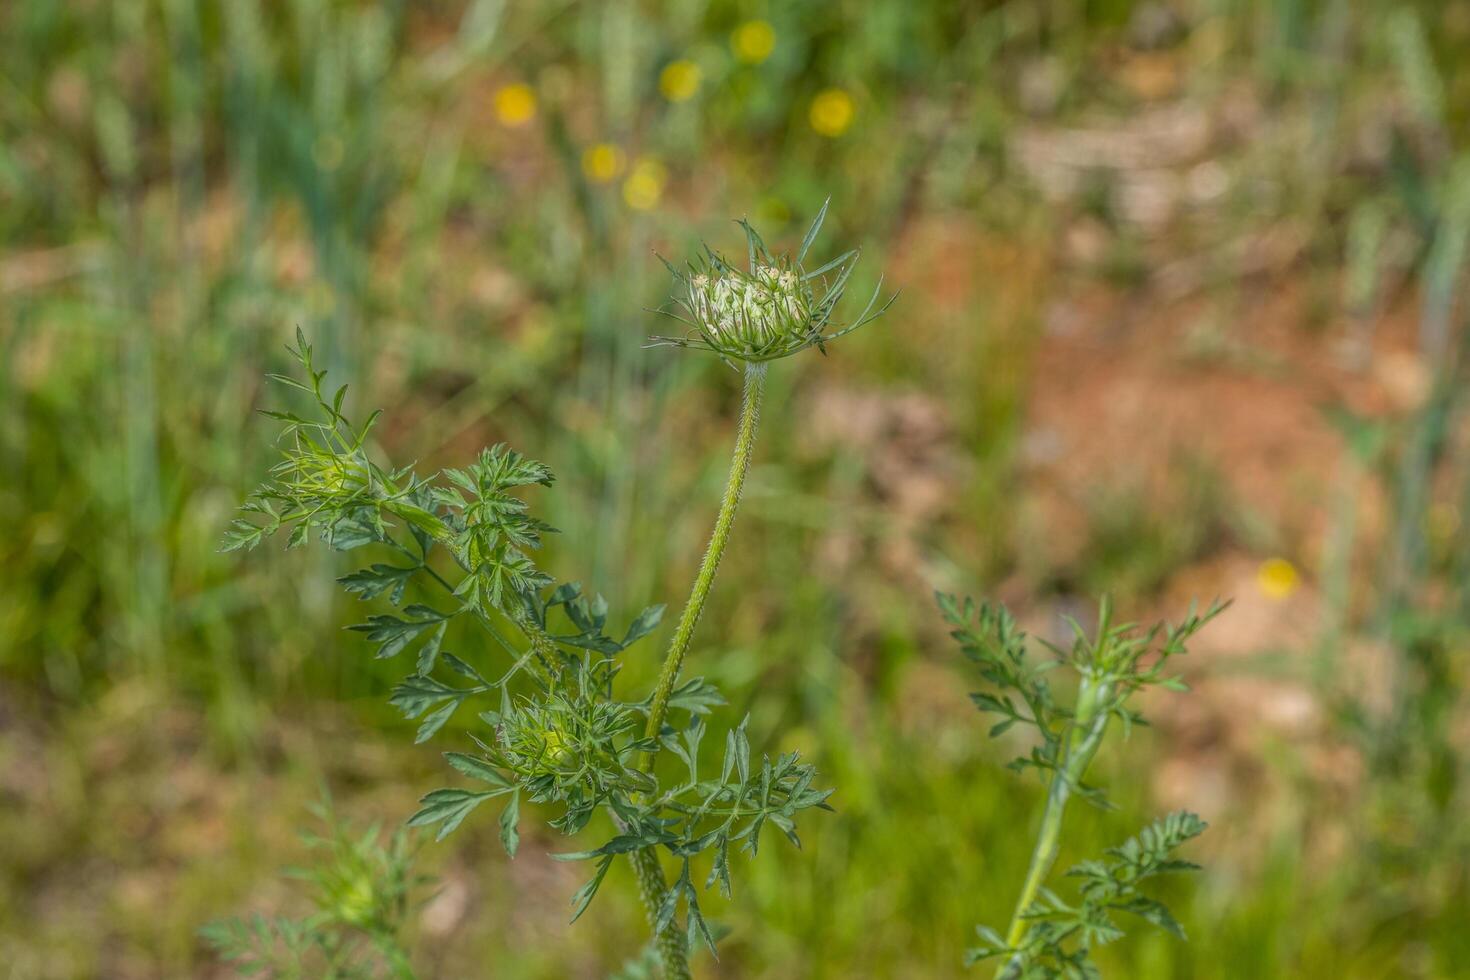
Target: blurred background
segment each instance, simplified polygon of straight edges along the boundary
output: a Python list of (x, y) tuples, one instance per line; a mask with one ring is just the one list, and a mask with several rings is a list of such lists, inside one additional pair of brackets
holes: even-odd
[[(1029, 852), (1039, 787), (1001, 768), (1021, 743), (992, 743), (930, 597), (935, 587), (1007, 600), (1035, 633), (1056, 638), (1106, 590), (1130, 619), (1182, 614), (1191, 598), (1234, 598), (1185, 665), (1194, 692), (1150, 700), (1153, 723), (1098, 767), (1121, 809), (1072, 813), (1065, 862), (1132, 832), (1149, 814), (1188, 805), (1213, 825), (1191, 852), (1208, 869), (1169, 892), (1191, 942), (1141, 930), (1102, 957), (1110, 977), (1470, 977), (1470, 713), (1470, 457), (1463, 301), (1470, 208), (1470, 8), (1468, 0), (983, 0), (467, 2), (8, 0), (0, 11), (0, 975), (24, 980), (227, 976), (196, 935), (204, 921), (247, 910), (301, 911), (279, 868), (305, 859), (296, 831), (324, 783), (348, 818), (396, 824), (445, 779), (441, 756), (384, 702), (403, 670), (340, 629), (364, 614), (331, 580), (350, 568), (325, 550), (219, 555), (223, 527), (272, 460), (264, 373), (289, 367), (285, 347), (301, 325), (358, 413), (382, 406), (381, 456), (432, 470), (502, 439), (550, 464), (561, 479), (536, 505), (561, 534), (546, 565), (607, 595), (616, 611), (683, 599), (723, 481), (739, 377), (711, 357), (643, 346), (669, 285), (655, 252), (677, 258), (704, 240), (739, 254), (739, 215), (791, 246), (829, 194), (833, 204), (817, 257), (862, 244), (856, 295), (883, 274), (903, 295), (888, 316), (830, 349), (777, 364), (744, 514), (692, 655), (766, 752), (799, 747), (822, 768), (839, 812), (807, 821), (799, 856), (772, 845), (705, 909), (733, 930), (708, 976), (956, 977), (975, 922), (1005, 920)], [(423, 977), (600, 977), (640, 951), (646, 927), (622, 865), (585, 919), (567, 929), (567, 903), (587, 870), (545, 858), (569, 843), (531, 828), (512, 863), (482, 813), (419, 861), (441, 884), (412, 924)], [(628, 682), (654, 676), (657, 642), (629, 655)]]

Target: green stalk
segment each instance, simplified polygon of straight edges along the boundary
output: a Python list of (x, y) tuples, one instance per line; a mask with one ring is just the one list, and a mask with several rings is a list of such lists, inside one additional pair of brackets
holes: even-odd
[[(645, 736), (657, 738), (664, 724), (669, 701), (729, 538), (753, 451), (766, 370), (764, 363), (747, 363), (745, 370), (742, 406), (728, 480), (709, 543), (666, 654), (651, 703)], [(634, 853), (633, 862), (644, 904), (653, 922), (668, 890), (654, 847)], [(686, 980), (690, 977), (685, 940), (681, 930), (672, 922), (656, 937), (665, 980)], [(645, 771), (652, 771), (655, 757), (652, 752), (645, 757)]]
[[(651, 928), (656, 924), (658, 912), (667, 894), (667, 886), (655, 848), (645, 848), (631, 854), (635, 875)], [(655, 937), (664, 980), (693, 980), (688, 961), (686, 937), (673, 921)]]
[(374, 931), (372, 938), (374, 945), (388, 962), (396, 980), (416, 980), (416, 975), (405, 951), (393, 935)]
[[(657, 737), (665, 720), (667, 705), (727, 544), (752, 456), (766, 369), (763, 363), (746, 364), (742, 405), (730, 470), (719, 513), (705, 554), (667, 652), (655, 691), (645, 732), (646, 737)], [(651, 765), (652, 757), (645, 761)]]
[[(1027, 872), (1006, 936), (1007, 946), (1017, 948), (1025, 938), (1029, 926), (1023, 916), (1036, 899), (1038, 892), (1052, 870), (1058, 855), (1064, 813), (1074, 787), (1079, 785), (1102, 741), (1109, 718), (1109, 704), (1112, 687), (1111, 679), (1100, 681), (1087, 673), (1079, 690), (1075, 718), (1067, 729), (1058, 770), (1054, 772), (1048, 787), (1047, 801)], [(1009, 976), (1017, 961), (1014, 957), (999, 973), (1001, 977)]]

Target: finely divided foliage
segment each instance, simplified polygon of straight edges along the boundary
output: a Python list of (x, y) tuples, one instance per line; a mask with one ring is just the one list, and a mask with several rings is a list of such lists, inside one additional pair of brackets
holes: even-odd
[[(622, 652), (658, 627), (663, 607), (646, 608), (617, 637), (607, 634), (608, 606), (573, 582), (556, 586), (530, 557), (551, 528), (535, 518), (515, 490), (554, 482), (548, 468), (501, 445), (485, 450), (471, 466), (425, 479), (408, 470), (389, 470), (371, 461), (366, 450), (367, 425), (356, 429), (342, 413), (343, 389), (326, 399), (310, 346), (298, 335), (297, 355), (308, 381), (288, 383), (312, 393), (318, 418), (273, 411), (291, 441), (284, 460), (243, 509), (265, 521), (237, 520), (226, 547), (253, 547), (272, 531), (288, 531), (290, 546), (302, 545), (312, 533), (341, 551), (374, 544), (397, 554), (392, 562), (374, 561), (339, 581), (364, 600), (386, 600), (397, 611), (372, 615), (358, 627), (382, 658), (413, 654), (415, 668), (395, 689), (390, 700), (410, 718), (421, 719), (417, 741), (431, 739), (465, 704), (481, 699), (484, 733), (470, 735), (475, 753), (448, 752), (450, 766), (484, 788), (446, 788), (427, 793), (409, 825), (434, 826), (441, 840), (485, 801), (502, 797), (501, 838), (509, 854), (516, 853), (521, 799), (554, 806), (551, 826), (568, 835), (582, 832), (601, 809), (611, 815), (615, 833), (599, 848), (558, 857), (596, 862), (593, 877), (574, 899), (573, 919), (588, 906), (615, 856), (649, 846), (663, 847), (678, 861), (679, 877), (657, 914), (666, 925), (682, 900), (700, 937), (709, 937), (692, 882), (691, 862), (706, 857), (705, 884), (729, 892), (731, 845), (754, 855), (767, 824), (796, 844), (795, 819), (800, 810), (824, 806), (830, 791), (813, 788), (815, 771), (792, 754), (752, 760), (744, 723), (728, 733), (722, 772), (701, 777), (696, 761), (708, 711), (725, 703), (716, 690), (698, 677), (682, 684), (668, 701), (678, 720), (650, 738), (643, 733), (649, 702), (618, 700), (613, 693)], [(498, 675), (478, 668), (443, 647), (448, 625), (459, 616), (474, 619), (507, 655)], [(687, 774), (664, 785), (639, 765), (645, 752), (677, 757)], [(409, 601), (419, 585), (440, 590), (437, 600)]]
[[(1007, 933), (983, 925), (977, 929), (983, 944), (967, 953), (968, 963), (1000, 957), (1003, 980), (1097, 977), (1090, 951), (1124, 936), (1112, 914), (1129, 913), (1183, 937), (1183, 930), (1164, 905), (1140, 892), (1139, 883), (1157, 875), (1193, 869), (1195, 865), (1169, 857), (1176, 848), (1204, 831), (1206, 824), (1190, 812), (1173, 813), (1155, 822), (1099, 860), (1083, 861), (1066, 873), (1080, 882), (1078, 899), (1070, 903), (1044, 885), (1057, 859), (1064, 813), (1073, 795), (1105, 808), (1109, 805), (1103, 792), (1083, 780), (1113, 721), (1126, 730), (1145, 721), (1128, 703), (1136, 692), (1153, 685), (1181, 691), (1185, 685), (1167, 672), (1190, 638), (1225, 608), (1218, 602), (1201, 615), (1193, 611), (1178, 625), (1140, 631), (1132, 624), (1114, 625), (1109, 602), (1102, 602), (1097, 630), (1091, 638), (1073, 621), (1074, 639), (1069, 650), (1042, 643), (1055, 658), (1037, 661), (1028, 650), (1027, 638), (1004, 607), (938, 595), (939, 605), (962, 651), (992, 688), (970, 695), (978, 708), (999, 718), (989, 729), (993, 738), (1020, 724), (1039, 736), (1031, 751), (1009, 764), (1016, 771), (1035, 770), (1047, 788), (1047, 799), (1035, 847)], [(1075, 696), (1067, 701), (1056, 696), (1046, 676), (1061, 667), (1076, 675)]]
[[(499, 835), (509, 855), (517, 853), (521, 802), (546, 806), (551, 827), (566, 835), (591, 833), (595, 818), (605, 815), (602, 844), (557, 858), (592, 863), (591, 877), (572, 899), (572, 920), (584, 913), (619, 854), (632, 858), (666, 977), (687, 977), (689, 947), (700, 941), (713, 950), (717, 932), (702, 916), (699, 884), (731, 894), (731, 850), (754, 857), (768, 828), (799, 847), (796, 819), (805, 809), (826, 809), (831, 790), (815, 787), (816, 771), (791, 752), (774, 759), (753, 754), (744, 721), (726, 732), (718, 773), (701, 771), (699, 750), (708, 730), (706, 716), (725, 703), (717, 690), (699, 677), (680, 681), (680, 668), (730, 532), (752, 449), (766, 361), (833, 338), (821, 334), (852, 271), (856, 252), (795, 278), (826, 213), (825, 205), (794, 259), (773, 256), (745, 222), (754, 276), (739, 279), (710, 251), (709, 260), (726, 279), (719, 312), (704, 307), (705, 345), (729, 358), (747, 361), (744, 398), (730, 477), (713, 536), (652, 694), (630, 701), (619, 694), (617, 681), (624, 653), (659, 626), (664, 607), (645, 608), (620, 632), (610, 630), (607, 603), (573, 583), (558, 584), (534, 559), (544, 536), (555, 530), (533, 516), (524, 493), (554, 484), (549, 468), (502, 445), (484, 450), (470, 466), (424, 476), (374, 461), (367, 441), (377, 414), (356, 425), (344, 414), (345, 386), (329, 394), (302, 332), (293, 351), (304, 376), (274, 379), (309, 396), (308, 414), (268, 411), (282, 426), (283, 456), (266, 483), (250, 496), (226, 537), (225, 550), (253, 547), (280, 531), (294, 548), (314, 537), (338, 551), (370, 550), (372, 557), (339, 583), (361, 599), (390, 606), (356, 626), (381, 658), (408, 657), (413, 668), (392, 692), (391, 702), (418, 725), (416, 741), (433, 739), (462, 708), (483, 724), (467, 734), (474, 750), (446, 752), (448, 764), (470, 784), (431, 791), (408, 822), (447, 836), (490, 799), (500, 800)], [(445, 649), (451, 625), (461, 620), (474, 624), (504, 656), (497, 666)], [(837, 279), (818, 299), (809, 284), (834, 271)], [(658, 854), (672, 858), (676, 878), (668, 884)]]
[(405, 980), (414, 976), (402, 940), (411, 903), (409, 895), (429, 880), (411, 873), (411, 848), (406, 830), (401, 828), (384, 841), (377, 825), (355, 835), (335, 815), (328, 799), (312, 808), (327, 832), (323, 835), (304, 833), (304, 842), (319, 858), (311, 867), (292, 869), (287, 875), (304, 883), (313, 910), (304, 918), (255, 916), (213, 922), (201, 931), (203, 936), (240, 975), (321, 980), (367, 980), (387, 976)]

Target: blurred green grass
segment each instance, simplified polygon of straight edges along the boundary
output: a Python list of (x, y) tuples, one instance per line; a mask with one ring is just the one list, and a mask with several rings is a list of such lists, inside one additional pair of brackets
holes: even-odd
[[(665, 284), (653, 250), (676, 258), (702, 237), (733, 247), (727, 218), (748, 212), (773, 239), (787, 237), (831, 194), (839, 237), (865, 243), (864, 276), (886, 267), (905, 294), (890, 318), (822, 360), (776, 374), (747, 513), (693, 656), (770, 749), (801, 746), (841, 790), (799, 857), (767, 854), (722, 916), (734, 927), (718, 976), (955, 976), (973, 923), (1003, 919), (1023, 865), (1037, 794), (999, 767), (1008, 747), (986, 743), (927, 597), (932, 586), (1005, 594), (1043, 625), (1104, 587), (1144, 615), (1222, 554), (1313, 553), (1313, 535), (1229, 487), (1230, 459), (1134, 458), (1089, 478), (1076, 522), (1054, 524), (1033, 461), (1047, 450), (1025, 424), (1059, 333), (1057, 296), (1101, 287), (1142, 306), (1191, 289), (1210, 305), (1169, 376), (1185, 392), (1199, 369), (1270, 375), (1272, 362), (1232, 325), (1266, 278), (1309, 295), (1284, 328), (1323, 361), (1409, 299), (1433, 393), (1405, 412), (1342, 411), (1344, 498), (1308, 508), (1327, 525), (1307, 638), (1328, 742), (1350, 750), (1326, 778), (1289, 738), (1232, 776), (1201, 850), (1210, 869), (1179, 893), (1191, 944), (1145, 935), (1107, 952), (1113, 976), (1470, 976), (1463, 728), (1470, 559), (1458, 295), (1464, 271), (1467, 4), (1367, 2), (797, 3), (761, 10), (729, 2), (547, 4), (15, 0), (0, 11), (0, 828), (0, 943), (14, 977), (211, 976), (194, 930), (217, 914), (290, 900), (272, 884), (319, 779), (337, 786), (345, 810), (392, 821), (406, 816), (437, 764), (382, 702), (399, 669), (373, 661), (341, 628), (361, 615), (333, 589), (330, 557), (217, 555), (221, 528), (269, 460), (266, 428), (250, 420), (295, 324), (307, 330), (358, 406), (385, 406), (384, 452), (434, 467), (502, 438), (549, 462), (562, 478), (545, 516), (564, 533), (548, 564), (626, 607), (679, 598), (717, 491), (735, 383), (720, 364), (642, 348)], [(443, 933), (426, 975), (598, 976), (638, 950), (637, 906), (606, 901), (568, 932), (561, 904), (578, 883), (534, 856), (506, 865), (484, 827), (425, 854), (462, 906), (422, 926)], [(1225, 115), (1246, 134), (1229, 162), (1236, 189), (1201, 220), (1150, 223), (1147, 182), (1090, 141), (1076, 188), (1050, 187), (1045, 137), (1104, 118), (1128, 145), (1130, 121), (1158, 103)], [(1123, 812), (1077, 817), (1076, 850), (1122, 837), (1156, 805), (1160, 759), (1196, 759), (1166, 731), (1136, 737), (1115, 770)], [(1343, 690), (1344, 665), (1363, 638), (1394, 651), (1382, 691)], [(769, 21), (776, 41), (767, 60), (744, 63), (730, 33), (753, 17)], [(854, 112), (835, 136), (814, 129), (812, 103), (824, 91), (846, 95)], [(674, 102), (659, 88), (662, 68), (680, 59), (700, 69), (693, 97)], [(536, 102), (523, 126), (498, 107), (505, 86), (524, 84)], [(1254, 671), (1266, 677), (1291, 639), (1270, 638)], [(1388, 502), (1366, 529), (1355, 520), (1372, 491)], [(1079, 432), (1107, 406), (1077, 402)]]

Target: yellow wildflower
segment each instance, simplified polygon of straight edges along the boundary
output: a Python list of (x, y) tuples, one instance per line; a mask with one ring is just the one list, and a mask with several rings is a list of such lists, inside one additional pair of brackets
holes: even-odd
[(664, 97), (672, 102), (683, 102), (689, 100), (698, 92), (702, 79), (702, 72), (698, 65), (686, 59), (681, 59), (672, 62), (664, 68), (659, 77), (659, 88)]
[(850, 126), (854, 116), (855, 110), (853, 99), (845, 90), (838, 88), (831, 88), (821, 91), (812, 101), (809, 114), (810, 123), (813, 129), (822, 136), (833, 138), (841, 136)]
[(1262, 562), (1257, 571), (1256, 581), (1258, 589), (1268, 598), (1279, 601), (1285, 599), (1295, 592), (1300, 584), (1300, 576), (1295, 566), (1284, 558), (1275, 557)]
[(754, 65), (762, 63), (773, 53), (776, 41), (775, 31), (769, 22), (762, 20), (751, 20), (742, 23), (733, 32), (731, 38), (732, 48), (737, 59), (743, 63)]
[(501, 124), (513, 128), (521, 127), (528, 123), (536, 116), (537, 102), (535, 92), (527, 83), (512, 83), (501, 87), (494, 93), (494, 109), (496, 117)]
[(592, 183), (605, 184), (614, 180), (623, 172), (625, 165), (625, 156), (622, 150), (614, 144), (606, 143), (599, 143), (590, 147), (583, 153), (581, 163), (584, 174)]
[(622, 192), (625, 203), (633, 209), (643, 211), (651, 210), (659, 205), (667, 179), (667, 168), (657, 159), (644, 157), (636, 161), (622, 187)]

